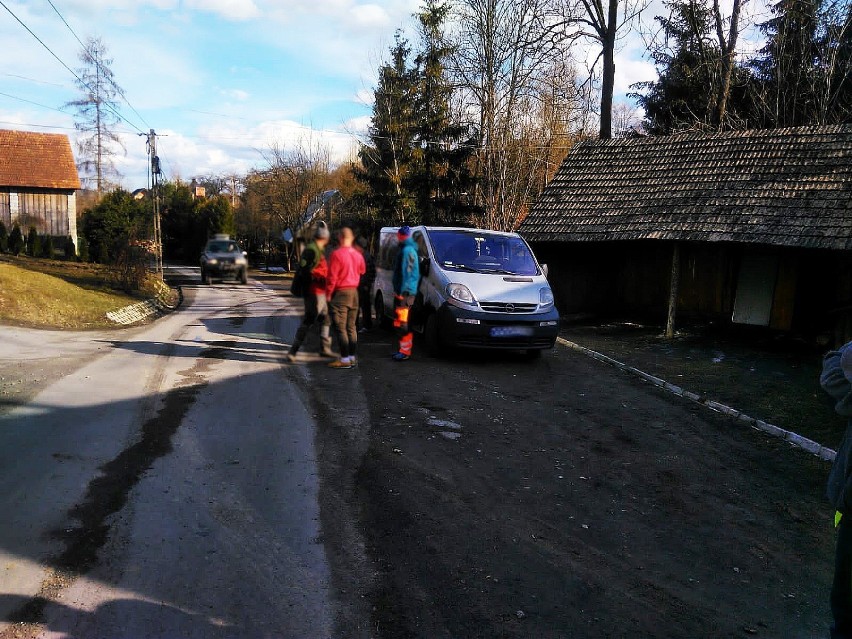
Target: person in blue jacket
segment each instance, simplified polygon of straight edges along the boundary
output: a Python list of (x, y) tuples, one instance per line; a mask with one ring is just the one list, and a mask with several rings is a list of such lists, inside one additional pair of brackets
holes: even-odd
[(399, 244), (392, 281), (394, 293), (394, 305), (395, 311), (394, 326), (399, 342), (398, 352), (392, 356), (395, 361), (405, 361), (411, 357), (413, 344), (413, 334), (409, 326), (409, 312), (414, 303), (419, 284), (419, 261), (417, 245), (411, 237), (411, 230), (409, 226), (402, 226), (398, 229), (397, 236)]
[(827, 494), (836, 512), (835, 519), (837, 530), (834, 579), (831, 591), (831, 607), (834, 620), (830, 636), (834, 639), (852, 639), (852, 341), (835, 351), (830, 352), (825, 356), (820, 382), (823, 388), (836, 401), (835, 412), (848, 419), (847, 426), (842, 443), (836, 454), (828, 479)]

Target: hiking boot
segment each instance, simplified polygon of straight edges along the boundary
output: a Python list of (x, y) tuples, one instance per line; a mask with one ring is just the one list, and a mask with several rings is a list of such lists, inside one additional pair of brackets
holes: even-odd
[(410, 359), (410, 355), (401, 352), (397, 352), (391, 357), (395, 361), (405, 361)]
[(338, 369), (349, 369), (353, 367), (351, 363), (340, 360), (336, 360), (329, 363), (328, 366), (329, 368)]

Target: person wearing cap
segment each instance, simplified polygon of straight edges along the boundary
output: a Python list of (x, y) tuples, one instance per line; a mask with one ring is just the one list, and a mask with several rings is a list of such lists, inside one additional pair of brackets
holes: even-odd
[(394, 328), (399, 340), (399, 351), (392, 356), (395, 361), (405, 361), (411, 357), (413, 344), (413, 334), (408, 323), (410, 309), (413, 305), (419, 284), (419, 259), (417, 245), (411, 237), (411, 230), (409, 226), (402, 226), (398, 229), (397, 236), (399, 246), (392, 281), (394, 293), (394, 305), (395, 309)]
[(300, 268), (303, 272), (309, 273), (310, 279), (304, 294), (304, 314), (302, 322), (298, 328), (292, 345), (286, 357), (288, 361), (295, 362), (297, 354), (307, 335), (310, 328), (316, 324), (320, 326), (321, 349), (320, 354), (325, 357), (335, 357), (331, 349), (330, 322), (326, 290), (327, 285), (328, 267), (324, 252), (330, 238), (330, 232), (325, 222), (320, 221), (315, 230), (313, 241), (306, 246), (301, 255)]
[(834, 578), (830, 598), (834, 621), (829, 635), (834, 639), (852, 639), (852, 341), (825, 356), (819, 384), (836, 401), (835, 408), (836, 412), (847, 419), (847, 425), (843, 440), (837, 452), (828, 478), (827, 495), (836, 511), (835, 520), (837, 531)]
[(355, 237), (351, 228), (344, 226), (339, 233), (339, 247), (332, 252), (329, 262), (329, 269), (327, 291), (332, 319), (338, 339), (340, 358), (330, 363), (329, 367), (337, 369), (348, 369), (356, 365), (357, 343), (357, 331), (356, 324), (359, 307), (358, 300), (358, 288), (360, 280), (366, 269), (364, 258), (360, 252), (353, 247)]

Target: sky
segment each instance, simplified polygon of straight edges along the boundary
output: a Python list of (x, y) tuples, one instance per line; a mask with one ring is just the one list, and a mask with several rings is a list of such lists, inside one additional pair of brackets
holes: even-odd
[[(145, 133), (154, 128), (165, 178), (189, 180), (196, 176), (241, 174), (264, 165), (269, 149), (321, 144), (328, 148), (334, 163), (351, 159), (368, 125), (377, 69), (399, 28), (411, 33), (420, 0), (16, 0), (0, 0), (0, 40), (6, 49), (0, 60), (0, 128), (65, 133), (75, 140), (73, 110), (62, 106), (79, 96), (71, 71), (80, 68), (78, 38), (100, 37), (107, 48), (117, 83), (125, 90), (126, 102), (119, 103), (123, 120), (117, 127), (127, 153), (115, 158), (122, 186), (130, 190), (148, 185)], [(622, 99), (632, 83), (657, 77), (638, 37), (624, 41), (616, 58), (616, 100)]]

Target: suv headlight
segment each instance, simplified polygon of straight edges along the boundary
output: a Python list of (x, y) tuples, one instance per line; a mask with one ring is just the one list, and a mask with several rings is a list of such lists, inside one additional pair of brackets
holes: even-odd
[(554, 297), (552, 291), (549, 287), (545, 287), (540, 289), (540, 307), (545, 308), (554, 305)]
[(217, 259), (213, 258), (208, 258), (207, 261), (208, 264), (217, 264)]
[(450, 283), (447, 287), (447, 294), (449, 298), (468, 306), (475, 306), (477, 303), (472, 293), (465, 285), (457, 283)]

